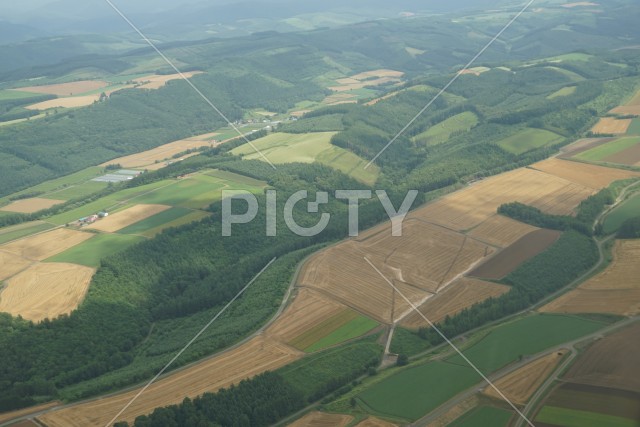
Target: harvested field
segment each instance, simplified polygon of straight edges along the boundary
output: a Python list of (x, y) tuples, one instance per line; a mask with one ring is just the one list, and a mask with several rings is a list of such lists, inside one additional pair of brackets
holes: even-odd
[[(457, 230), (468, 230), (480, 224), (494, 215), (499, 207), (504, 203), (519, 202), (537, 207), (545, 212), (553, 214), (571, 214), (581, 201), (593, 194), (594, 190), (589, 188), (549, 174), (526, 168), (522, 168), (486, 179), (457, 192), (444, 197), (413, 212), (409, 216), (419, 218)], [(619, 174), (614, 170), (614, 174)]]
[(562, 178), (577, 184), (597, 190), (607, 187), (615, 181), (636, 177), (640, 176), (640, 173), (612, 168), (558, 159), (556, 158), (551, 158), (532, 165), (531, 168)]
[(509, 246), (528, 234), (538, 229), (538, 228), (512, 219), (501, 215), (496, 214), (485, 221), (468, 233), (469, 236), (492, 245), (503, 247)]
[(302, 418), (288, 425), (290, 427), (345, 427), (354, 419), (353, 416), (340, 414), (332, 414), (315, 411), (309, 413)]
[(632, 119), (617, 119), (613, 117), (605, 117), (600, 119), (598, 123), (590, 131), (595, 135), (621, 135), (626, 133), (630, 125), (631, 125)]
[(150, 204), (139, 204), (127, 209), (120, 211), (101, 219), (86, 228), (109, 232), (114, 232), (171, 208), (171, 206)]
[(65, 200), (58, 200), (39, 198), (30, 198), (28, 199), (24, 199), (13, 202), (5, 206), (0, 208), (0, 210), (9, 212), (24, 213), (33, 213), (65, 202)]
[(283, 342), (290, 342), (312, 328), (317, 324), (345, 310), (346, 306), (331, 300), (312, 290), (302, 288), (298, 293), (293, 301), (275, 323), (267, 329), (266, 334), (275, 338)]
[(84, 80), (86, 81), (80, 81), (65, 83), (48, 85), (27, 87), (16, 89), (16, 90), (34, 93), (45, 94), (50, 94), (60, 96), (69, 96), (76, 95), (100, 89), (109, 86), (109, 83), (102, 81)]
[(621, 137), (623, 138), (613, 139), (605, 143), (588, 150), (575, 155), (573, 159), (589, 162), (606, 162), (633, 165), (640, 161), (640, 138), (636, 137)]
[(541, 229), (530, 232), (510, 246), (504, 249), (469, 273), (470, 276), (488, 279), (498, 280), (503, 278), (516, 269), (523, 263), (541, 253), (558, 240), (561, 234), (560, 231)]
[[(458, 313), (464, 309), (492, 297), (497, 297), (511, 289), (507, 286), (466, 277), (458, 279), (441, 292), (427, 300), (424, 304), (419, 307), (420, 312), (433, 323), (441, 322), (447, 316), (452, 316)], [(414, 311), (401, 321), (401, 325), (405, 327), (415, 329), (427, 326), (423, 318)]]
[[(142, 84), (137, 88), (144, 89), (158, 89), (166, 85), (168, 81), (182, 79), (182, 76), (178, 74), (171, 74), (169, 75), (154, 75), (142, 77), (133, 81)], [(195, 75), (204, 73), (201, 71), (196, 71), (192, 72), (184, 72), (183, 74), (185, 77), (190, 78)]]
[(359, 81), (373, 77), (387, 77), (400, 78), (404, 76), (404, 72), (387, 69), (378, 69), (380, 70), (375, 70), (364, 72), (351, 76), (351, 78)]
[(546, 312), (579, 313), (606, 313), (628, 315), (640, 313), (640, 268), (638, 261), (640, 257), (640, 240), (625, 240), (617, 242), (614, 252), (614, 262), (603, 272), (584, 283), (577, 288), (563, 295), (559, 298), (542, 307), (539, 311)]
[(640, 143), (635, 145), (605, 158), (603, 160), (607, 162), (614, 163), (622, 164), (632, 166), (640, 166)]
[(72, 264), (56, 263), (39, 263), (14, 276), (6, 282), (7, 286), (0, 294), (0, 311), (9, 313), (15, 316), (19, 315), (28, 320), (38, 322), (47, 318), (53, 319), (61, 315), (70, 313), (79, 305), (85, 295), (94, 272), (92, 268)]
[(591, 149), (615, 140), (617, 138), (585, 138), (577, 141), (567, 146), (561, 148), (562, 155), (558, 158), (566, 159), (587, 151)]
[(440, 227), (417, 220), (406, 220), (402, 237), (392, 237), (389, 223), (364, 234), (359, 241), (354, 240), (345, 242), (317, 254), (305, 265), (299, 280), (300, 285), (328, 292), (334, 298), (379, 321), (388, 322), (410, 308), (404, 299), (394, 296), (393, 288), (364, 260), (365, 256), (414, 303), (421, 303), (428, 295), (436, 292), (494, 250), (490, 247), (473, 239)]
[[(275, 370), (300, 358), (301, 353), (270, 339), (258, 336), (243, 345), (168, 376), (154, 383), (138, 398), (118, 420), (132, 423), (137, 416), (150, 413), (157, 407), (181, 403), (185, 397), (194, 398), (206, 392), (213, 392), (264, 372)], [(139, 388), (130, 391), (69, 407), (40, 416), (38, 420), (50, 427), (79, 427), (105, 425), (138, 393)]]
[(356, 427), (396, 427), (397, 425), (374, 417), (370, 417), (356, 425)]
[(640, 324), (636, 323), (631, 326), (597, 341), (588, 348), (571, 367), (563, 377), (567, 381), (583, 384), (631, 391), (636, 393), (640, 392), (640, 366), (637, 362), (640, 351)]
[[(503, 377), (494, 382), (495, 386), (513, 403), (517, 405), (525, 405), (533, 394), (551, 374), (567, 352), (567, 350), (561, 350), (539, 358), (533, 361)], [(484, 394), (499, 400), (503, 399), (496, 391), (493, 387), (488, 386), (484, 391)]]
[(0, 413), (0, 423), (4, 423), (8, 421), (34, 413), (39, 411), (43, 411), (61, 404), (61, 402), (57, 401), (45, 404), (31, 407), (25, 409), (8, 412)]
[(217, 134), (213, 133), (202, 135), (182, 140), (176, 141), (139, 153), (111, 160), (102, 164), (101, 166), (106, 166), (110, 164), (119, 164), (124, 168), (146, 168), (151, 170), (156, 166), (157, 168), (166, 166), (162, 161), (170, 159), (177, 154), (192, 149), (203, 147), (211, 147), (216, 145), (212, 142)]
[(628, 115), (636, 116), (640, 116), (640, 105), (628, 105), (624, 106), (620, 106), (613, 109), (609, 112), (611, 113), (623, 116)]
[(92, 95), (69, 97), (59, 98), (42, 102), (27, 106), (24, 108), (31, 110), (45, 110), (53, 108), (72, 108), (88, 106), (99, 100), (100, 95), (96, 94), (97, 95)]
[(0, 249), (0, 281), (8, 278), (14, 275), (27, 268), (31, 263), (30, 261), (23, 258), (19, 256), (9, 253), (3, 252)]
[(94, 236), (93, 234), (63, 228), (59, 228), (54, 230), (32, 236), (9, 243), (0, 247), (0, 251), (8, 252), (26, 259), (40, 261), (62, 252), (85, 241)]

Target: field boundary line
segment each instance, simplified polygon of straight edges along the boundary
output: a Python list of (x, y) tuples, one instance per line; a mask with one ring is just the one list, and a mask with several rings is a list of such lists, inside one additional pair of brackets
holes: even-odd
[(126, 16), (111, 0), (104, 0), (153, 50), (201, 97), (216, 113), (225, 120), (227, 124), (233, 128), (238, 134), (241, 137), (275, 170), (277, 169), (273, 163), (245, 136), (227, 117), (207, 96), (190, 81), (164, 53), (130, 20)]
[(396, 292), (410, 305), (412, 309), (416, 311), (449, 345), (466, 361), (482, 378), (486, 382), (503, 398), (505, 402), (509, 404), (522, 419), (526, 421), (529, 426), (535, 427), (533, 423), (494, 385), (492, 381), (475, 366), (464, 354), (461, 350), (442, 333), (438, 327), (434, 324), (409, 300), (367, 257), (363, 258), (394, 290)]
[(163, 374), (195, 341), (227, 310), (252, 284), (278, 259), (274, 257), (271, 261), (260, 270), (230, 301), (204, 326), (179, 352), (153, 377), (111, 420), (105, 425), (108, 427), (115, 423), (118, 417), (119, 417)]
[(368, 162), (364, 169), (368, 169), (388, 148), (391, 145), (410, 127), (411, 127), (416, 120), (438, 99), (459, 78), (462, 70), (468, 69), (483, 54), (521, 15), (525, 13), (534, 2), (536, 0), (529, 0), (527, 4), (492, 38), (460, 71), (456, 73), (452, 79), (415, 115), (376, 155)]

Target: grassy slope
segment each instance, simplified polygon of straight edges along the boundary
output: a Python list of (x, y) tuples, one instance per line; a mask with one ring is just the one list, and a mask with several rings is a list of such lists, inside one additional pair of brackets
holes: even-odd
[(312, 345), (304, 349), (307, 352), (315, 352), (338, 344), (348, 340), (356, 338), (370, 331), (379, 325), (373, 320), (363, 316), (359, 316), (336, 329), (332, 332), (317, 341)]
[(574, 156), (578, 159), (586, 161), (601, 161), (608, 157), (626, 149), (634, 146), (640, 142), (640, 137), (623, 137), (625, 138), (620, 138), (603, 145), (594, 148)]
[(540, 129), (526, 128), (515, 134), (502, 140), (497, 142), (497, 145), (509, 152), (515, 154), (520, 154), (538, 148), (561, 142), (563, 137), (552, 132)]
[(604, 230), (606, 234), (612, 233), (619, 229), (620, 227), (626, 220), (634, 217), (640, 215), (640, 194), (627, 200), (620, 206), (611, 212), (607, 217), (604, 223)]
[(567, 427), (599, 427), (603, 426), (612, 427), (638, 427), (638, 422), (630, 419), (592, 412), (563, 408), (549, 406), (545, 406), (536, 417), (536, 421), (556, 425), (561, 425)]
[(101, 259), (107, 256), (120, 251), (130, 246), (143, 240), (141, 237), (115, 234), (100, 234), (84, 242), (46, 260), (48, 262), (63, 262), (74, 263), (91, 267), (99, 267)]
[(558, 97), (560, 97), (567, 96), (572, 94), (576, 91), (577, 87), (575, 86), (569, 86), (558, 90), (547, 97), (547, 99), (554, 99)]
[(0, 229), (0, 244), (4, 243), (23, 237), (40, 232), (53, 228), (53, 225), (43, 222), (36, 221), (22, 224), (15, 226)]
[(452, 133), (459, 131), (464, 131), (470, 129), (478, 123), (478, 118), (473, 112), (464, 112), (449, 118), (431, 127), (426, 131), (412, 138), (413, 141), (430, 145), (436, 145), (447, 141)]
[(475, 408), (456, 420), (449, 425), (452, 427), (472, 427), (483, 426), (502, 427), (506, 426), (513, 413), (503, 409), (490, 406), (481, 406)]
[(172, 222), (190, 213), (191, 211), (185, 208), (173, 207), (173, 208), (166, 210), (119, 230), (118, 232), (122, 234), (141, 234), (150, 230), (161, 226), (167, 223)]
[(627, 134), (628, 135), (640, 135), (640, 119), (638, 118), (634, 118), (636, 119), (633, 119), (631, 124), (628, 129)]

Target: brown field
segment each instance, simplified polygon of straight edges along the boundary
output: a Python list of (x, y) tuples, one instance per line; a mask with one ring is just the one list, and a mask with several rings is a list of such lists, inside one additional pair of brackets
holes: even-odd
[(139, 153), (111, 160), (102, 164), (101, 166), (106, 166), (110, 164), (119, 164), (124, 168), (140, 168), (144, 167), (151, 170), (151, 166), (157, 166), (164, 167), (165, 165), (162, 161), (170, 159), (175, 155), (184, 151), (205, 146), (210, 147), (215, 145), (212, 141), (217, 134), (215, 133), (211, 133), (182, 140), (176, 141)]
[(70, 313), (79, 305), (85, 295), (94, 272), (92, 268), (72, 264), (60, 263), (39, 263), (14, 276), (6, 282), (6, 287), (0, 294), (0, 311), (9, 313), (15, 316), (19, 315), (28, 320), (38, 322), (47, 318), (53, 319), (61, 315)]
[(623, 240), (616, 243), (614, 254), (615, 258), (611, 265), (603, 272), (584, 283), (577, 288), (563, 295), (559, 298), (542, 307), (539, 311), (546, 312), (579, 313), (606, 313), (626, 315), (632, 315), (640, 313), (640, 265), (640, 240)]
[(99, 220), (86, 228), (107, 232), (114, 232), (161, 212), (171, 208), (170, 206), (164, 205), (140, 204), (124, 210), (117, 212)]
[[(511, 289), (507, 286), (466, 277), (458, 279), (441, 292), (427, 300), (424, 304), (419, 307), (420, 312), (433, 323), (437, 323), (443, 320), (447, 316), (452, 316), (458, 313), (464, 309), (492, 297), (497, 297)], [(415, 329), (427, 326), (423, 318), (414, 311), (401, 321), (401, 325), (408, 328)]]
[(10, 420), (25, 416), (40, 411), (46, 410), (61, 404), (61, 402), (57, 401), (45, 404), (31, 407), (24, 409), (10, 412), (0, 413), (0, 423), (4, 423)]
[(315, 411), (309, 413), (302, 418), (288, 425), (290, 427), (345, 427), (354, 420), (353, 416), (340, 414), (332, 414)]
[(630, 166), (640, 166), (640, 143), (633, 146), (607, 157), (603, 160), (607, 162), (629, 165)]
[(501, 204), (512, 202), (519, 202), (537, 207), (545, 212), (553, 214), (571, 214), (581, 201), (593, 194), (594, 190), (555, 176), (528, 168), (522, 168), (483, 180), (452, 194), (446, 196), (415, 211), (410, 216), (419, 218), (457, 230), (468, 230), (480, 224), (494, 215)]
[(373, 77), (381, 77), (379, 78), (385, 77), (400, 78), (404, 76), (403, 72), (393, 70), (385, 69), (375, 70), (371, 71), (363, 72), (353, 76), (351, 78), (359, 81), (365, 79)]
[(399, 82), (404, 74), (403, 72), (382, 69), (380, 70), (376, 70), (365, 72), (346, 78), (335, 80), (339, 84), (328, 88), (331, 90), (337, 92), (346, 92), (351, 90), (360, 89), (369, 86), (376, 86), (388, 83)]
[(303, 351), (342, 326), (359, 317), (358, 313), (350, 309), (346, 309), (316, 324), (305, 333), (294, 338), (294, 339), (287, 343), (288, 344), (295, 348)]
[(402, 237), (392, 237), (389, 223), (378, 227), (356, 240), (347, 241), (321, 252), (312, 257), (302, 270), (299, 280), (299, 285), (320, 290), (329, 294), (337, 300), (382, 322), (390, 322), (396, 317), (394, 313), (405, 311), (410, 307), (400, 296), (394, 297), (393, 288), (364, 260), (365, 256), (414, 303), (418, 304), (476, 264), (479, 260), (493, 252), (492, 248), (471, 238), (434, 225), (415, 220), (406, 220)]
[(627, 105), (625, 106), (620, 106), (615, 108), (611, 110), (611, 113), (621, 115), (627, 115), (640, 116), (640, 105)]
[(504, 249), (469, 273), (469, 275), (481, 278), (498, 280), (503, 278), (516, 269), (523, 263), (544, 251), (550, 246), (555, 243), (562, 233), (554, 230), (540, 229), (527, 234), (512, 245)]
[(62, 252), (94, 236), (94, 234), (62, 228), (52, 230), (31, 236), (0, 246), (0, 250), (14, 254), (27, 259), (40, 261)]
[(615, 181), (640, 176), (640, 172), (635, 172), (571, 161), (553, 158), (531, 165), (532, 168), (570, 181), (576, 184), (584, 186), (598, 190), (607, 187)]
[(300, 336), (316, 325), (329, 318), (345, 310), (346, 306), (333, 301), (312, 290), (303, 288), (298, 291), (293, 301), (287, 308), (274, 324), (267, 329), (266, 334), (286, 343), (291, 341)]
[(365, 420), (357, 424), (356, 427), (395, 427), (398, 425), (374, 417), (370, 417)]
[(71, 97), (59, 98), (38, 103), (30, 105), (25, 107), (26, 109), (35, 110), (45, 110), (53, 108), (72, 108), (88, 106), (99, 100), (100, 95), (91, 95)]
[(575, 383), (605, 387), (636, 392), (640, 392), (640, 364), (638, 364), (638, 354), (640, 354), (640, 324), (636, 323), (631, 326), (597, 341), (588, 348), (571, 367), (564, 376), (565, 380)]
[[(517, 405), (525, 405), (530, 398), (553, 371), (567, 352), (567, 350), (561, 350), (539, 358), (512, 372), (494, 382), (495, 386), (513, 403)], [(488, 386), (483, 393), (498, 400), (504, 400), (493, 387)]]
[[(246, 343), (229, 351), (167, 376), (151, 385), (125, 412), (118, 421), (127, 421), (131, 424), (137, 416), (151, 413), (155, 408), (182, 402), (185, 397), (194, 398), (208, 392), (213, 392), (264, 372), (277, 369), (300, 358), (301, 353), (289, 347), (258, 335)], [(105, 425), (138, 393), (139, 388), (126, 392), (70, 407), (42, 415), (37, 419), (50, 427), (79, 427)]]
[[(171, 74), (169, 75), (153, 75), (142, 77), (134, 81), (141, 84), (138, 88), (143, 89), (158, 89), (166, 85), (166, 83), (172, 80), (183, 79), (179, 74)], [(198, 74), (204, 73), (200, 71), (195, 71), (193, 72), (184, 72), (183, 75), (188, 78)]]
[(39, 198), (31, 198), (27, 199), (24, 199), (13, 202), (1, 208), (0, 210), (9, 212), (24, 213), (31, 213), (46, 209), (66, 201), (62, 200), (58, 200)]
[(611, 117), (605, 117), (600, 119), (598, 123), (591, 129), (591, 132), (596, 135), (600, 134), (608, 134), (621, 135), (626, 133), (630, 125), (631, 125), (632, 119), (618, 119)]
[(322, 102), (323, 104), (332, 105), (337, 105), (347, 103), (357, 103), (356, 95), (350, 94), (338, 93), (333, 95), (327, 96)]
[(91, 81), (87, 80), (85, 81), (80, 81), (58, 84), (57, 84), (19, 88), (15, 90), (27, 92), (43, 94), (50, 94), (60, 96), (70, 96), (84, 93), (100, 89), (101, 88), (109, 86), (108, 82), (102, 81)]
[(30, 261), (16, 255), (2, 251), (0, 246), (0, 281), (4, 280), (14, 275), (27, 268), (31, 263)]
[(587, 138), (581, 139), (567, 146), (561, 148), (562, 154), (558, 157), (564, 159), (569, 159), (572, 157), (596, 147), (615, 140), (617, 138)]
[(499, 247), (507, 247), (526, 235), (538, 229), (539, 228), (496, 214), (485, 221), (468, 233), (468, 235), (477, 239)]

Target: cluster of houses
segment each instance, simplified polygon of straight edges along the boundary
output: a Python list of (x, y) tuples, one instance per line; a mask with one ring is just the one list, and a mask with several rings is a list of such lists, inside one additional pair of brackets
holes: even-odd
[(95, 223), (96, 221), (109, 215), (108, 212), (102, 211), (101, 212), (89, 216), (78, 219), (77, 222), (80, 226), (89, 225)]

